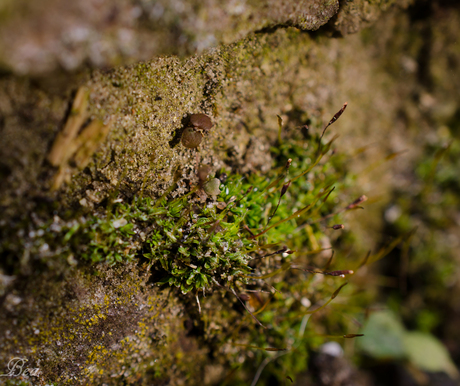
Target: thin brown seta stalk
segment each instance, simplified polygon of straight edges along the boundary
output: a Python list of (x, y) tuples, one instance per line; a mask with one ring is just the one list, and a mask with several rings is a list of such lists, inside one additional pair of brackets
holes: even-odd
[(256, 280), (270, 278), (280, 273), (289, 269), (290, 269), (291, 265), (291, 263), (290, 262), (286, 262), (279, 268), (267, 274), (259, 276), (250, 275), (241, 275), (244, 277)]
[(340, 339), (344, 338), (347, 339), (351, 339), (364, 336), (364, 334), (346, 334), (342, 335), (317, 335), (315, 336), (320, 336), (325, 338), (336, 339)]
[(285, 179), (289, 171), (290, 166), (292, 162), (292, 158), (288, 159), (282, 172), (280, 176), (278, 177), (263, 189), (262, 188), (261, 193), (267, 191), (276, 186), (280, 183), (279, 182)]
[[(302, 225), (297, 228), (297, 231), (309, 225), (311, 225), (325, 220), (339, 214), (349, 210), (359, 209), (363, 209), (364, 208), (358, 205), (364, 202), (368, 199), (367, 196), (363, 195), (357, 199), (352, 202), (345, 207), (335, 212), (331, 213), (316, 220), (308, 222)], [(343, 227), (339, 227), (341, 228), (333, 228), (336, 229), (343, 229)]]
[(389, 254), (395, 247), (409, 236), (415, 230), (412, 230), (400, 236), (394, 240), (386, 246), (382, 247), (376, 254), (370, 256), (368, 260), (370, 264), (374, 263)]
[[(320, 152), (316, 159), (306, 170), (302, 172), (298, 175), (290, 180), (289, 183), (291, 183), (295, 181), (311, 171), (321, 160), (324, 155), (329, 151), (333, 143), (338, 137), (336, 134), (325, 146)], [(276, 186), (280, 183), (280, 181), (284, 180), (288, 174), (289, 168), (293, 160), (289, 158), (286, 164), (281, 175), (261, 190), (261, 194), (266, 191), (267, 191)]]
[(261, 327), (266, 328), (255, 316), (247, 307), (242, 299), (241, 299), (233, 288), (230, 288), (231, 291), (237, 298), (246, 310), (251, 316)]
[(261, 327), (266, 328), (255, 316), (246, 306), (243, 300), (241, 299), (233, 288), (229, 288), (219, 283), (213, 278), (212, 277), (213, 282), (219, 287), (223, 288), (228, 291), (233, 293), (236, 297), (241, 303), (246, 310), (251, 316)]
[(268, 300), (264, 303), (260, 309), (254, 312), (254, 315), (256, 315), (264, 311), (265, 309), (271, 301), (273, 299), (274, 295), (274, 293), (272, 296), (268, 298)]
[(259, 290), (244, 289), (244, 292), (248, 292), (261, 293), (266, 293), (270, 294), (273, 293), (269, 291)]
[(255, 238), (255, 235), (254, 234), (249, 227), (245, 224), (243, 224), (243, 229), (245, 229), (251, 236), (251, 238)]
[(263, 255), (264, 256), (255, 257), (257, 258), (252, 259), (253, 261), (256, 260), (271, 256), (279, 254), (283, 254), (285, 253), (289, 255), (294, 253), (296, 251), (289, 250), (285, 245), (283, 248), (275, 252)]
[(258, 276), (250, 275), (252, 274), (243, 275), (244, 277), (256, 280), (265, 279), (270, 278), (280, 273), (289, 269), (295, 269), (314, 274), (320, 274), (328, 276), (342, 277), (343, 279), (347, 275), (351, 275), (356, 272), (352, 270), (341, 270), (327, 271), (312, 267), (302, 267), (295, 264), (289, 263), (291, 262), (286, 262), (279, 268), (267, 274)]
[[(319, 206), (312, 212), (311, 217), (315, 217), (316, 214), (319, 214), (321, 209), (326, 202), (330, 195), (335, 189), (335, 187), (332, 187), (328, 192), (326, 196)], [(326, 190), (330, 188), (330, 185), (324, 188)]]
[(335, 252), (336, 251), (332, 250), (331, 256), (328, 260), (326, 264), (323, 269), (325, 271), (327, 271), (329, 268), (331, 264), (334, 257)]
[[(259, 250), (272, 248), (277, 246), (281, 243), (277, 242), (279, 243), (275, 243), (260, 245), (258, 245), (253, 248), (246, 250), (245, 253), (248, 253), (253, 252)], [(253, 235), (254, 235), (247, 225), (244, 225), (243, 228)]]
[(293, 182), (304, 175), (311, 171), (321, 160), (324, 155), (329, 151), (332, 144), (332, 143), (340, 136), (336, 135), (326, 144), (324, 149), (322, 149), (319, 155), (316, 159), (313, 164), (311, 164), (309, 168), (308, 168), (297, 176), (291, 179), (291, 182)]
[(267, 351), (275, 352), (276, 351), (287, 351), (287, 348), (275, 348), (271, 347), (265, 348), (253, 345), (244, 344), (238, 343), (230, 343), (234, 346), (237, 346), (242, 347), (256, 349)]
[(310, 315), (315, 313), (318, 312), (323, 309), (333, 301), (339, 294), (343, 287), (347, 285), (349, 283), (347, 282), (343, 284), (331, 295), (331, 296), (329, 300), (327, 301), (321, 306), (311, 311), (302, 312), (298, 314), (288, 318), (289, 319), (293, 319), (301, 316)]
[(281, 117), (278, 115), (277, 114), (278, 130), (278, 142), (281, 146), (282, 142), (282, 135), (281, 137), (282, 131), (283, 121)]
[(402, 247), (401, 254), (401, 260), (399, 274), (399, 287), (402, 295), (405, 295), (407, 292), (407, 276), (409, 268), (409, 250), (411, 245), (412, 239), (416, 232), (417, 228), (413, 228), (412, 232), (404, 242)]
[(290, 216), (277, 222), (271, 226), (265, 229), (261, 232), (250, 238), (256, 239), (255, 238), (259, 237), (269, 231), (269, 230), (282, 224), (285, 222), (295, 218), (297, 218), (304, 214), (312, 208), (318, 201), (320, 197), (317, 198), (317, 199), (308, 205), (301, 209), (300, 209), (294, 213)]
[(324, 128), (318, 142), (318, 149), (322, 148), (321, 147), (321, 141), (325, 133), (328, 128), (329, 127), (338, 120), (345, 110), (347, 106), (347, 104), (349, 103), (345, 102), (341, 109), (335, 114)]
[(346, 276), (344, 275), (349, 275), (354, 274), (354, 270), (342, 270), (328, 271), (320, 270), (316, 268), (312, 267), (303, 268), (296, 265), (291, 265), (291, 269), (301, 270), (302, 271), (315, 274), (320, 274), (328, 276), (336, 276), (344, 278)]
[[(164, 198), (165, 198), (173, 191), (177, 184), (181, 176), (181, 170), (179, 167), (175, 172), (173, 182), (158, 199), (152, 208), (156, 208), (161, 202)], [(170, 204), (171, 204), (190, 195), (195, 192), (198, 188), (198, 186), (196, 186), (188, 193), (184, 196), (179, 197), (171, 201)]]
[(369, 250), (366, 255), (362, 262), (359, 265), (356, 270), (358, 270), (367, 264), (370, 256), (371, 255), (371, 251)]
[(291, 181), (288, 181), (288, 183), (284, 184), (281, 190), (280, 196), (276, 207), (272, 214), (269, 217), (267, 223), (264, 228), (264, 230), (266, 229), (269, 224), (271, 220), (275, 215), (279, 207), (282, 197), (284, 196), (288, 189), (291, 183)]
[(359, 175), (365, 175), (369, 173), (386, 162), (387, 162), (407, 152), (408, 150), (406, 149), (401, 151), (395, 152), (393, 152), (381, 159), (373, 163), (366, 167), (363, 171), (359, 172)]

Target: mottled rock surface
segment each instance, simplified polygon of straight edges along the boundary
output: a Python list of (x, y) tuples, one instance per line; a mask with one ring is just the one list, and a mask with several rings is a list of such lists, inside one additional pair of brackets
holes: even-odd
[(0, 64), (18, 74), (43, 74), (57, 69), (74, 70), (86, 64), (95, 67), (106, 67), (149, 59), (155, 56), (167, 54), (189, 54), (202, 51), (222, 43), (231, 43), (243, 38), (249, 33), (264, 29), (291, 26), (304, 30), (316, 30), (327, 22), (338, 10), (338, 1), (305, 0), (297, 2), (291, 1), (223, 1), (217, 0), (195, 1), (168, 0), (154, 1), (149, 0), (135, 1), (102, 1), (86, 0), (70, 3), (65, 0), (48, 0), (39, 2), (11, 1), (3, 2), (0, 6)]
[[(2, 181), (0, 196), (2, 257), (0, 294), (2, 306), (0, 365), (13, 355), (27, 355), (40, 360), (48, 381), (66, 381), (70, 384), (98, 382), (138, 384), (154, 378), (166, 384), (194, 383), (184, 375), (191, 359), (201, 377), (206, 366), (222, 369), (220, 361), (206, 365), (207, 347), (201, 346), (203, 333), (225, 329), (225, 319), (210, 319), (200, 325), (195, 300), (174, 297), (150, 287), (138, 266), (115, 270), (101, 267), (96, 280), (72, 261), (58, 263), (25, 253), (33, 231), (45, 214), (52, 216), (55, 210), (94, 210), (116, 188), (128, 198), (141, 189), (156, 197), (170, 185), (174, 172), (180, 165), (184, 178), (192, 176), (198, 160), (219, 168), (226, 165), (245, 172), (270, 169), (268, 151), (278, 133), (276, 114), (283, 117), (287, 137), (300, 125), (322, 123), (347, 100), (349, 106), (341, 122), (337, 151), (349, 154), (350, 167), (358, 172), (357, 185), (374, 202), (364, 223), (350, 221), (361, 233), (363, 248), (372, 247), (372, 239), (382, 226), (379, 215), (394, 184), (410, 188), (407, 170), (413, 170), (422, 144), (432, 140), (434, 132), (442, 134), (458, 114), (460, 79), (452, 75), (460, 66), (458, 43), (460, 12), (458, 7), (440, 2), (426, 13), (420, 12), (423, 1), (405, 11), (406, 1), (352, 1), (339, 5), (337, 1), (274, 2), (243, 2), (122, 1), (111, 2), (50, 0), (41, 2), (11, 1), (0, 4), (0, 61), (4, 71), (0, 78), (0, 177)], [(89, 90), (88, 119), (111, 123), (111, 130), (83, 171), (69, 161), (69, 177), (56, 192), (50, 189), (55, 170), (46, 159), (58, 132), (64, 128), (75, 93), (82, 86)], [(215, 125), (197, 150), (184, 149), (177, 139), (192, 113), (207, 113)], [(368, 172), (390, 153), (408, 150), (403, 161), (391, 164), (392, 174)], [(213, 316), (233, 306), (231, 300), (222, 305), (223, 294), (216, 294), (203, 308)], [(210, 371), (206, 373), (215, 384), (222, 380)], [(119, 358), (121, 341), (131, 342)], [(179, 183), (178, 195), (189, 187)], [(19, 237), (25, 244), (14, 244)]]

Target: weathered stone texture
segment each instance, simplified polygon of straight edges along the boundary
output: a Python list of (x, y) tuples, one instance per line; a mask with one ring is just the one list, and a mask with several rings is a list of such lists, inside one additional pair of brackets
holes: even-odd
[(297, 1), (227, 1), (215, 0), (197, 1), (167, 0), (153, 1), (149, 0), (135, 1), (120, 0), (114, 1), (102, 1), (86, 0), (74, 2), (63, 0), (48, 0), (39, 2), (11, 1), (0, 4), (0, 64), (18, 74), (43, 74), (57, 69), (74, 70), (86, 64), (96, 67), (105, 67), (142, 60), (165, 54), (191, 54), (224, 43), (230, 43), (245, 37), (249, 33), (266, 28), (274, 28), (280, 26), (293, 26), (305, 30), (315, 30), (326, 23), (338, 10), (338, 1), (307, 0)]

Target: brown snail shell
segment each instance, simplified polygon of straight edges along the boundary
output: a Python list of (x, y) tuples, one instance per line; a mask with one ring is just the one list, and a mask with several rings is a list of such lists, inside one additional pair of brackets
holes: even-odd
[(192, 114), (190, 117), (190, 122), (193, 126), (203, 130), (205, 131), (209, 131), (213, 126), (213, 124), (209, 116), (205, 115), (207, 114), (197, 113), (199, 114)]
[(195, 148), (199, 146), (202, 140), (203, 136), (200, 131), (199, 131), (195, 128), (191, 127), (187, 127), (182, 134), (181, 141), (184, 146), (191, 149)]

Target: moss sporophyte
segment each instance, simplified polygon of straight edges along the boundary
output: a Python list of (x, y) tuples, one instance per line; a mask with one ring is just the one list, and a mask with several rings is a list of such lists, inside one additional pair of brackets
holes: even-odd
[[(169, 186), (160, 197), (152, 197), (143, 191), (129, 198), (117, 189), (104, 201), (90, 209), (83, 205), (81, 215), (70, 214), (68, 219), (57, 215), (25, 233), (23, 245), (30, 255), (44, 261), (65, 258), (72, 265), (89, 262), (111, 266), (129, 261), (138, 263), (149, 274), (149, 282), (163, 288), (177, 289), (188, 296), (175, 299), (183, 301), (189, 316), (201, 309), (201, 316), (194, 319), (210, 349), (215, 352), (240, 356), (242, 347), (248, 347), (253, 363), (265, 363), (265, 351), (289, 350), (296, 356), (284, 355), (278, 362), (296, 369), (300, 364), (300, 357), (307, 364), (308, 350), (325, 336), (356, 337), (355, 329), (339, 315), (360, 312), (369, 299), (363, 299), (369, 292), (359, 291), (358, 276), (341, 294), (348, 295), (354, 291), (352, 298), (347, 297), (347, 304), (336, 297), (345, 285), (344, 279), (365, 264), (382, 257), (388, 248), (368, 258), (361, 264), (343, 256), (348, 253), (335, 246), (347, 247), (353, 243), (341, 214), (358, 208), (366, 198), (362, 196), (355, 200), (344, 198), (352, 179), (346, 169), (345, 154), (333, 150), (334, 137), (322, 144), (324, 130), (307, 137), (302, 130), (281, 131), (282, 122), (279, 118), (280, 129), (278, 139), (270, 150), (273, 165), (267, 174), (255, 173), (242, 175), (230, 168), (214, 171), (210, 165), (200, 165), (190, 180), (188, 193), (173, 198), (177, 185), (184, 186), (182, 169), (176, 170)], [(306, 323), (313, 312), (323, 323)], [(269, 329), (269, 333), (261, 335), (259, 325)], [(337, 257), (333, 260), (333, 244)], [(286, 379), (283, 371), (278, 379)]]
[(339, 277), (354, 273), (346, 269), (334, 271), (305, 266), (305, 256), (323, 251), (318, 242), (327, 229), (343, 229), (343, 224), (325, 224), (338, 213), (356, 208), (364, 200), (364, 196), (339, 210), (333, 209), (339, 199), (336, 186), (340, 185), (341, 164), (332, 157), (325, 162), (320, 162), (330, 151), (336, 136), (324, 145), (320, 142), (327, 128), (338, 119), (345, 109), (346, 103), (326, 126), (316, 141), (295, 140), (281, 141), (282, 122), (279, 118), (280, 133), (278, 143), (271, 150), (275, 165), (266, 176), (255, 174), (242, 176), (234, 172), (220, 170), (216, 176), (209, 176), (211, 168), (205, 164), (197, 170), (197, 182), (186, 195), (172, 199), (168, 198), (181, 176), (180, 169), (176, 172), (173, 183), (159, 199), (140, 195), (127, 202), (120, 198), (112, 200), (103, 214), (90, 214), (67, 223), (57, 218), (44, 226), (45, 234), (36, 247), (42, 248), (43, 244), (56, 245), (59, 238), (65, 243), (59, 253), (68, 253), (70, 261), (81, 258), (97, 263), (104, 262), (110, 265), (139, 258), (147, 258), (153, 273), (152, 279), (158, 284), (178, 287), (184, 294), (194, 291), (196, 295), (222, 287), (235, 294), (240, 299), (241, 287), (263, 282), (279, 273), (293, 269)]

